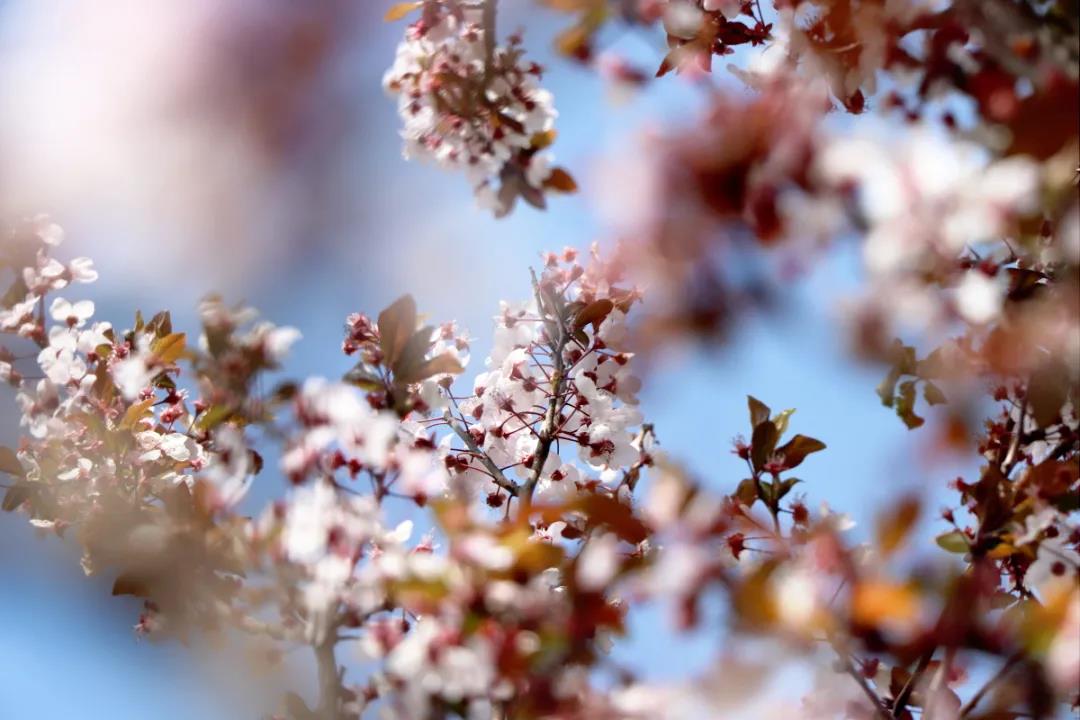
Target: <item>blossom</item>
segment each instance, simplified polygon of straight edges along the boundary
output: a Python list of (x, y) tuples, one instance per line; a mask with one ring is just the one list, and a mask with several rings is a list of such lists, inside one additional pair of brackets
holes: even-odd
[(436, 0), (428, 0), (422, 18), (409, 26), (397, 50), (394, 62), (383, 78), (384, 89), (398, 96), (398, 110), (403, 122), (404, 157), (431, 161), (448, 170), (463, 172), (472, 184), (479, 203), (500, 217), (510, 211), (518, 195), (534, 206), (543, 207), (546, 182), (552, 175), (549, 157), (543, 152), (556, 117), (551, 93), (538, 86), (539, 66), (524, 61), (519, 38), (512, 38), (508, 45), (494, 44), (488, 52), (486, 33), (494, 30), (483, 27), (480, 8)]
[(57, 296), (50, 305), (50, 316), (58, 322), (65, 323), (73, 327), (82, 327), (94, 313), (94, 302), (86, 300), (71, 303)]

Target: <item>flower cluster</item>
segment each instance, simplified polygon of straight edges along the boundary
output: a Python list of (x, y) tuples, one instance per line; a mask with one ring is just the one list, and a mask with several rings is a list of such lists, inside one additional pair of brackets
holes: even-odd
[(419, 4), (422, 16), (408, 27), (392, 65), (382, 80), (386, 90), (398, 97), (398, 110), (403, 121), (404, 157), (432, 161), (448, 170), (465, 173), (481, 206), (501, 217), (511, 211), (518, 197), (538, 208), (546, 207), (545, 192), (574, 190), (574, 184), (567, 172), (553, 167), (547, 147), (554, 138), (555, 111), (551, 93), (539, 86), (542, 67), (525, 59), (519, 34), (511, 37), (506, 45), (496, 44), (492, 2), (483, 4), (492, 14), (474, 4), (450, 0), (426, 0)]
[[(819, 719), (958, 707), (969, 686), (963, 664), (980, 652), (1000, 659), (1011, 690), (994, 707), (1038, 709), (1076, 694), (1076, 664), (1068, 646), (1078, 633), (1080, 538), (1071, 501), (1080, 487), (1076, 394), (1045, 371), (994, 392), (1007, 408), (980, 440), (987, 465), (976, 483), (957, 481), (962, 507), (944, 514), (951, 528), (936, 539), (944, 550), (965, 556), (969, 569), (923, 568), (908, 580), (899, 557), (920, 515), (920, 502), (909, 497), (881, 516), (869, 547), (846, 541), (852, 522), (826, 508), (811, 512), (792, 472), (826, 445), (807, 435), (786, 436), (793, 410), (776, 413), (750, 397), (751, 438), (734, 442), (748, 474), (727, 496), (707, 491), (663, 457), (638, 409), (629, 313), (639, 297), (596, 252), (583, 264), (573, 249), (546, 256), (529, 301), (500, 305), (490, 354), (470, 393), (458, 394), (454, 381), (468, 362), (469, 340), (454, 324), (423, 326), (411, 296), (401, 297), (376, 317), (349, 315), (341, 349), (358, 362), (341, 381), (314, 378), (258, 392), (262, 372), (275, 369), (298, 332), (258, 322), (252, 311), (210, 297), (201, 307), (203, 332), (192, 348), (163, 312), (123, 333), (94, 320), (87, 301), (46, 300), (45, 294), (94, 273), (88, 260), (54, 264), (45, 251), (60, 233), (40, 221), (27, 232), (29, 266), (17, 274), (6, 307), (30, 306), (8, 332), (38, 345), (39, 379), (14, 370), (17, 354), (7, 351), (27, 433), (17, 453), (0, 454), (1, 469), (12, 477), (3, 508), (28, 512), (33, 525), (60, 533), (77, 525), (86, 572), (115, 573), (114, 592), (145, 599), (137, 630), (154, 638), (230, 627), (283, 647), (311, 647), (319, 665), (319, 699), (314, 708), (295, 692), (283, 700), (288, 717), (357, 718), (369, 712), (400, 719), (449, 714), (480, 718), (511, 711), (530, 717), (672, 717), (749, 702), (763, 667), (723, 655), (701, 676), (666, 687), (622, 671), (609, 691), (595, 682), (615, 638), (624, 633), (633, 600), (671, 599), (683, 631), (701, 626), (705, 597), (724, 596), (734, 635), (767, 635), (804, 658), (831, 660), (848, 681), (831, 678), (795, 712)], [(267, 444), (276, 444), (286, 495), (252, 519), (241, 516), (236, 507), (261, 469)], [(886, 388), (906, 404), (918, 382), (939, 402), (934, 371), (945, 355), (919, 361), (909, 347)], [(354, 681), (338, 663), (337, 647), (357, 641), (365, 672)], [(434, 524), (417, 539), (413, 518), (390, 520), (397, 510), (429, 509)], [(955, 352), (987, 377), (999, 372), (979, 354)], [(639, 507), (635, 495), (646, 470), (659, 465)]]

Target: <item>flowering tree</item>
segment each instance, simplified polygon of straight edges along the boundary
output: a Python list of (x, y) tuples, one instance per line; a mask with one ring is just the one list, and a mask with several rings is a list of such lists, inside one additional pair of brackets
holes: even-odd
[[(5, 510), (25, 513), (34, 527), (78, 539), (84, 572), (114, 578), (113, 593), (143, 598), (138, 633), (183, 639), (207, 632), (250, 634), (280, 651), (307, 646), (316, 660), (318, 693), (287, 692), (279, 716), (293, 718), (607, 718), (716, 717), (768, 688), (770, 660), (735, 659), (734, 649), (761, 645), (820, 664), (819, 690), (785, 714), (809, 718), (1046, 719), (1080, 703), (1080, 396), (1080, 207), (1076, 191), (1080, 22), (1075, 1), (777, 0), (772, 8), (736, 0), (543, 0), (574, 23), (556, 39), (560, 52), (622, 84), (641, 85), (652, 74), (593, 51), (613, 23), (666, 39), (655, 81), (683, 75), (704, 88), (707, 110), (682, 132), (643, 141), (610, 250), (552, 252), (522, 285), (522, 300), (500, 304), (484, 369), (466, 382), (470, 340), (456, 324), (427, 325), (407, 294), (375, 316), (349, 315), (340, 349), (357, 363), (341, 380), (282, 378), (279, 363), (301, 335), (214, 296), (203, 303), (197, 341), (173, 325), (168, 312), (134, 316), (127, 329), (97, 320), (74, 286), (98, 279), (91, 260), (54, 257), (64, 233), (44, 217), (19, 223), (4, 245), (11, 283), (2, 301), (0, 376), (16, 388), (24, 433), (17, 448), (0, 450)], [(954, 483), (955, 498), (934, 529), (941, 557), (913, 562), (904, 549), (927, 525), (922, 499), (902, 496), (876, 519), (869, 545), (849, 540), (850, 523), (792, 473), (826, 445), (789, 429), (793, 415), (749, 397), (746, 435), (733, 442), (744, 476), (702, 483), (659, 449), (657, 429), (638, 410), (634, 356), (675, 337), (716, 337), (784, 281), (732, 268), (745, 252), (813, 254), (848, 236), (863, 243), (867, 295), (849, 312), (853, 351), (884, 365), (880, 397), (910, 430), (924, 425), (925, 406), (943, 406), (942, 440), (973, 454), (980, 467)], [(517, 34), (501, 42), (496, 0), (423, 0), (392, 6), (386, 19), (409, 22), (383, 84), (398, 101), (406, 154), (466, 175), (481, 205), (502, 217), (520, 200), (539, 209), (578, 186), (568, 170), (553, 165), (555, 102)], [(662, 599), (674, 601), (680, 627), (691, 633), (720, 608), (728, 630), (707, 673), (669, 685), (636, 678), (610, 654), (635, 607)], [(237, 507), (268, 461), (289, 480), (285, 496), (251, 518)], [(758, 53), (730, 70), (751, 92), (721, 90), (713, 60), (743, 46)], [(877, 137), (849, 118), (873, 107), (898, 121), (889, 135)], [(344, 645), (358, 644), (362, 661), (345, 662)], [(428, 518), (418, 530), (401, 508)]]

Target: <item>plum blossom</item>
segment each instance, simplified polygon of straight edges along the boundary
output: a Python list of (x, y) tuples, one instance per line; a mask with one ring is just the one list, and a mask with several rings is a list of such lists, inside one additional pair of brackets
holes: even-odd
[(50, 305), (50, 315), (55, 321), (66, 324), (72, 327), (81, 328), (89, 318), (93, 316), (95, 307), (92, 301), (84, 300), (73, 303), (57, 296)]
[(398, 111), (403, 121), (404, 157), (431, 161), (448, 170), (463, 172), (473, 186), (478, 202), (499, 216), (509, 213), (518, 195), (536, 207), (545, 207), (544, 193), (553, 172), (548, 154), (543, 151), (553, 130), (556, 114), (551, 93), (539, 86), (540, 66), (524, 60), (519, 37), (513, 36), (506, 46), (489, 42), (479, 8), (447, 0), (425, 0), (421, 18), (407, 27), (393, 64), (383, 78), (384, 89), (398, 97)]

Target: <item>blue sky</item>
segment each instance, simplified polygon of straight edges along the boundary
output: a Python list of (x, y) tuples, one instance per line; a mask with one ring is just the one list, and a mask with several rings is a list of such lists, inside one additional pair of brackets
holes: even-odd
[[(103, 279), (86, 294), (98, 302), (98, 315), (119, 325), (129, 323), (136, 306), (148, 313), (169, 306), (176, 325), (194, 330), (197, 298), (213, 290), (257, 306), (268, 319), (300, 328), (305, 336), (288, 363), (290, 374), (339, 376), (350, 364), (338, 351), (343, 318), (356, 309), (374, 313), (407, 290), (434, 320), (457, 319), (474, 335), (474, 370), (487, 351), (491, 317), (500, 299), (524, 298), (528, 291), (528, 268), (543, 250), (571, 245), (583, 248), (604, 235), (590, 210), (590, 167), (647, 123), (672, 126), (690, 122), (698, 94), (675, 79), (661, 84), (629, 104), (612, 109), (600, 82), (587, 72), (552, 59), (547, 79), (561, 113), (556, 154), (581, 180), (585, 192), (573, 198), (555, 198), (546, 214), (521, 206), (508, 220), (496, 221), (474, 208), (465, 180), (400, 159), (395, 107), (378, 86), (401, 27), (379, 25), (341, 69), (339, 81), (349, 86), (363, 127), (350, 134), (336, 166), (348, 210), (315, 235), (299, 238), (277, 266), (254, 277), (238, 271), (231, 287), (214, 287), (202, 281), (197, 269), (214, 258), (193, 256), (170, 268), (154, 267), (154, 239), (129, 238), (122, 218), (73, 218), (65, 253), (95, 256)], [(883, 371), (850, 363), (836, 319), (836, 305), (859, 284), (858, 249), (842, 244), (807, 276), (792, 283), (777, 313), (749, 317), (727, 346), (711, 350), (687, 348), (657, 365), (642, 394), (643, 411), (656, 428), (663, 447), (718, 489), (731, 488), (742, 478), (743, 466), (729, 454), (731, 437), (746, 432), (745, 394), (752, 393), (776, 408), (796, 407), (792, 429), (824, 439), (830, 450), (810, 458), (800, 472), (810, 501), (826, 500), (867, 527), (878, 508), (903, 487), (941, 486), (956, 468), (922, 467), (914, 457), (918, 443), (873, 393)], [(211, 718), (232, 716), (206, 689), (182, 648), (138, 643), (131, 629), (138, 613), (133, 603), (108, 597), (108, 582), (83, 579), (75, 556), (54, 539), (36, 539), (22, 517), (0, 516), (0, 565), (5, 581), (0, 596), (0, 718)], [(712, 653), (712, 642), (672, 640), (662, 610), (635, 615), (632, 636), (619, 651), (626, 662), (653, 677), (673, 678), (702, 666)], [(553, 24), (531, 24), (526, 39), (544, 57)], [(635, 55), (653, 57), (646, 43), (623, 36), (615, 45)], [(131, 251), (145, 256), (146, 277), (130, 277)], [(256, 493), (269, 498), (282, 490), (270, 474)], [(4, 415), (6, 444), (13, 444), (11, 413)]]

